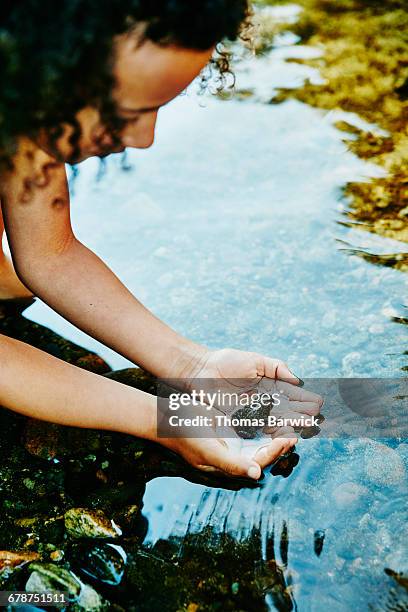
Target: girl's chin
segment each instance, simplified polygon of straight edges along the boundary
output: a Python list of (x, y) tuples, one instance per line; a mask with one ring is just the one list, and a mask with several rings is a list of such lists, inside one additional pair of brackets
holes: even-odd
[(117, 153), (121, 153), (125, 151), (125, 147), (119, 147), (121, 148), (103, 149), (95, 150), (91, 150), (88, 152), (83, 154), (78, 162), (93, 157), (105, 158), (110, 155), (113, 154)]

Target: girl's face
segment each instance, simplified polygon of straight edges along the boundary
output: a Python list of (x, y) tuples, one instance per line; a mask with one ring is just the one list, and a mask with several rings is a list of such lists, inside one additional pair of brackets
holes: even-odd
[[(116, 83), (112, 96), (117, 108), (117, 116), (125, 121), (121, 136), (120, 147), (114, 146), (111, 135), (103, 124), (98, 110), (90, 106), (83, 108), (77, 115), (81, 130), (79, 159), (70, 159), (72, 149), (68, 140), (73, 128), (67, 125), (57, 144), (58, 151), (63, 159), (76, 163), (89, 157), (123, 151), (125, 147), (146, 148), (151, 146), (154, 140), (155, 126), (159, 109), (180, 94), (194, 79), (208, 63), (214, 51), (213, 47), (205, 51), (191, 50), (173, 46), (161, 47), (148, 40), (136, 47), (135, 35), (119, 35), (115, 42), (113, 73)], [(47, 148), (44, 140), (39, 142)]]

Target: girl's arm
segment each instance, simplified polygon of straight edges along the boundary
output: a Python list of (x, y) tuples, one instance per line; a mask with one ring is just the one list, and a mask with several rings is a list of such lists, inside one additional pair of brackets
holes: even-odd
[(149, 394), (66, 363), (44, 352), (16, 340), (0, 335), (0, 405), (25, 415), (67, 426), (102, 429), (127, 433), (152, 440), (156, 439), (156, 425), (157, 421), (156, 398)]
[[(36, 295), (76, 326), (130, 360), (159, 377), (176, 378), (190, 375), (206, 353), (205, 349), (181, 336), (157, 318), (138, 301), (101, 259), (76, 239), (71, 226), (69, 197), (65, 167), (47, 156), (42, 150), (36, 149), (34, 155), (27, 157), (25, 149), (33, 145), (22, 145), (15, 161), (16, 170), (2, 183), (2, 203), (6, 229), (15, 268), (22, 282)], [(26, 176), (33, 177), (30, 188), (23, 192), (23, 183)], [(38, 186), (33, 175), (33, 166), (39, 168), (37, 175)], [(48, 184), (40, 185), (47, 176)]]
[(232, 476), (246, 476), (257, 479), (261, 476), (261, 468), (270, 463), (293, 446), (295, 439), (276, 439), (254, 460), (231, 450), (217, 439), (157, 438), (157, 417), (156, 398), (144, 392), (81, 369), (16, 340), (0, 335), (0, 405), (27, 416), (68, 426), (101, 429), (126, 433), (158, 442), (176, 452), (195, 467), (207, 471), (216, 471)]
[[(174, 378), (188, 376), (207, 359), (205, 349), (181, 337), (144, 308), (102, 261), (75, 238), (70, 224), (69, 199), (65, 168), (39, 149), (33, 150), (29, 140), (19, 151), (14, 160), (15, 170), (0, 178), (1, 201), (6, 230), (16, 271), (24, 284), (59, 313), (83, 330), (158, 376)], [(0, 405), (32, 417), (67, 425), (121, 431), (155, 440), (181, 454), (188, 462), (202, 469), (217, 469), (229, 475), (246, 475), (258, 479), (263, 468), (295, 444), (296, 438), (277, 438), (252, 459), (235, 453), (217, 439), (157, 438), (156, 400), (153, 396), (81, 370), (22, 343), (0, 336)]]

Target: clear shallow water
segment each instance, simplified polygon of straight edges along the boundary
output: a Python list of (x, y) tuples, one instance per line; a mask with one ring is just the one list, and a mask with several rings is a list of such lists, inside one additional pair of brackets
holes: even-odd
[[(115, 159), (108, 162), (107, 176), (95, 184), (96, 160), (81, 165), (73, 200), (73, 223), (79, 238), (96, 251), (150, 309), (184, 334), (213, 347), (230, 346), (264, 352), (287, 360), (299, 376), (400, 376), (405, 329), (391, 321), (387, 309), (402, 302), (408, 279), (396, 270), (374, 266), (339, 251), (338, 238), (359, 246), (388, 243), (391, 250), (402, 246), (355, 229), (343, 228), (336, 224), (344, 205), (340, 200), (340, 188), (346, 181), (363, 179), (381, 171), (357, 159), (345, 149), (340, 134), (320, 112), (294, 101), (275, 106), (205, 99), (205, 109), (190, 97), (183, 97), (161, 113), (155, 146), (147, 152), (130, 152), (129, 157), (134, 169), (126, 174), (120, 171)], [(90, 346), (95, 346), (40, 303), (31, 308), (28, 315)], [(116, 368), (127, 363), (96, 346)]]
[[(147, 485), (144, 513), (150, 523), (146, 541), (153, 545), (161, 539), (199, 532), (208, 524), (216, 531), (227, 531), (239, 539), (250, 538), (254, 527), (260, 531), (259, 557), (267, 561), (273, 558), (283, 568), (286, 580), (293, 580), (293, 599), (300, 611), (313, 610), (368, 610), (370, 604), (379, 606), (370, 609), (386, 610), (385, 604), (392, 582), (384, 573), (384, 567), (407, 572), (407, 495), (406, 470), (408, 463), (408, 445), (402, 443), (395, 451), (375, 442), (352, 441), (346, 444), (338, 441), (302, 440), (296, 449), (302, 459), (288, 479), (267, 475), (261, 489), (234, 492), (217, 489), (208, 489), (187, 483), (181, 479), (156, 479)], [(314, 552), (315, 533), (324, 534), (323, 549), (319, 556)], [(289, 546), (283, 550), (279, 538), (285, 529)], [(270, 609), (276, 609), (271, 600), (269, 595)], [(274, 531), (274, 545), (269, 544)]]
[[(341, 134), (332, 125), (335, 113), (325, 114), (293, 100), (277, 106), (261, 105), (262, 96), (243, 102), (183, 96), (160, 112), (155, 146), (150, 150), (128, 152), (133, 169), (125, 173), (120, 170), (118, 157), (107, 160), (107, 174), (96, 184), (97, 161), (91, 160), (81, 165), (73, 199), (73, 224), (79, 238), (98, 253), (148, 307), (183, 334), (214, 348), (227, 346), (255, 350), (285, 359), (301, 378), (339, 376), (401, 377), (407, 329), (391, 320), (392, 314), (400, 311), (408, 279), (396, 270), (375, 266), (340, 251), (337, 238), (360, 247), (397, 252), (401, 244), (336, 224), (346, 203), (341, 201), (341, 188), (345, 183), (383, 174), (381, 169), (361, 161), (345, 149)], [(232, 532), (237, 539), (247, 536), (255, 525), (261, 530), (260, 557), (268, 558), (268, 542), (273, 526), (278, 534), (286, 523), (289, 541), (287, 560), (281, 558), (279, 545), (274, 552), (286, 575), (293, 575), (293, 597), (300, 610), (327, 610), (367, 609), (388, 591), (392, 583), (383, 570), (407, 571), (407, 445), (394, 441), (391, 446), (365, 440), (345, 441), (301, 440), (297, 448), (301, 460), (289, 478), (267, 476), (261, 489), (234, 492), (208, 488), (178, 479), (156, 479), (148, 484), (144, 500), (144, 513), (150, 523), (146, 543), (153, 545), (160, 538), (200, 531), (206, 524)], [(245, 74), (242, 68), (242, 86), (287, 85), (305, 77), (304, 67), (293, 64), (285, 71), (283, 47), (294, 53), (287, 44)], [(40, 302), (28, 310), (28, 316), (99, 352), (114, 368), (126, 367), (128, 362), (82, 334)], [(314, 551), (314, 533), (322, 529), (326, 535), (320, 557)], [(350, 123), (357, 121), (353, 115), (346, 115)]]

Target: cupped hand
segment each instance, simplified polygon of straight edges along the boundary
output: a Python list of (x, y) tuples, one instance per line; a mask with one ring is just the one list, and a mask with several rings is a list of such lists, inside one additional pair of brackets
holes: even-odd
[[(223, 349), (215, 351), (208, 351), (189, 381), (189, 390), (204, 391), (208, 393), (214, 392), (242, 394), (252, 392), (270, 394), (278, 393), (280, 397), (279, 408), (274, 409), (274, 414), (296, 417), (300, 414), (317, 417), (323, 404), (323, 398), (319, 395), (302, 388), (303, 383), (289, 368), (283, 361), (256, 353), (231, 349)], [(217, 405), (219, 409), (223, 411), (223, 406)]]
[[(261, 393), (272, 394), (278, 392), (281, 396), (279, 411), (280, 416), (318, 415), (323, 402), (321, 396), (301, 388), (302, 382), (283, 361), (252, 352), (228, 349), (213, 351), (207, 351), (193, 371), (186, 376), (185, 388), (190, 392), (243, 394), (248, 393)], [(197, 468), (209, 472), (219, 472), (232, 476), (238, 476), (259, 479), (263, 468), (272, 463), (296, 444), (297, 438), (292, 427), (269, 428), (269, 437), (261, 438), (262, 446), (251, 456), (240, 451), (233, 438), (181, 438), (168, 440), (164, 444), (181, 455), (184, 459)], [(215, 408), (226, 414), (225, 407), (217, 404)]]
[(244, 477), (258, 480), (262, 473), (262, 469), (290, 450), (296, 444), (297, 438), (278, 438), (265, 445), (251, 458), (234, 449), (230, 439), (226, 440), (218, 438), (170, 438), (166, 439), (160, 439), (160, 443), (181, 455), (191, 465), (203, 471), (216, 473), (234, 477)]
[(222, 350), (209, 351), (203, 356), (199, 365), (194, 373), (194, 377), (198, 379), (204, 378), (211, 379), (221, 379), (225, 382), (229, 382), (235, 389), (237, 379), (256, 382), (260, 381), (265, 377), (271, 380), (282, 380), (297, 385), (301, 383), (300, 379), (292, 373), (286, 364), (281, 360), (265, 356), (255, 352), (244, 351), (233, 349), (220, 349)]

